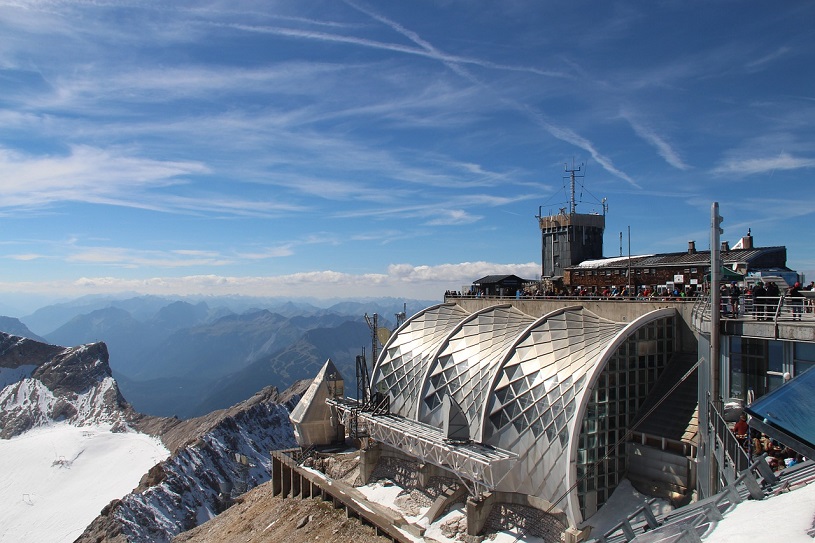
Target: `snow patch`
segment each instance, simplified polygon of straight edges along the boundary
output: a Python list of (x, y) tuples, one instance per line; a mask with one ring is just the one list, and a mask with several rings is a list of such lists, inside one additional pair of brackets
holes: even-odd
[(61, 423), (38, 428), (8, 440), (0, 440), (0, 455), (4, 466), (15, 468), (0, 470), (0, 540), (21, 543), (46, 541), (58, 543), (74, 541), (111, 500), (122, 497), (133, 489), (147, 470), (167, 457), (169, 453), (157, 438), (138, 433), (112, 433), (109, 425), (82, 427)]

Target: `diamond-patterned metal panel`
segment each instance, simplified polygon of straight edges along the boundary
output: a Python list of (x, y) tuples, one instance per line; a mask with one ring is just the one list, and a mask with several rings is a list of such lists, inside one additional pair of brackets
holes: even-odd
[(391, 397), (391, 412), (406, 417), (415, 418), (416, 407), (419, 396), (418, 391), (422, 388), (423, 380), (438, 346), (461, 321), (469, 315), (467, 311), (455, 304), (443, 304), (426, 309), (411, 317), (391, 338), (382, 353), (373, 372), (372, 385), (374, 391), (387, 390)]
[[(618, 365), (638, 356), (659, 356), (662, 365), (669, 357), (675, 319), (661, 310), (631, 323), (618, 323), (600, 317), (578, 306), (561, 309), (536, 319), (508, 305), (490, 307), (472, 314), (451, 303), (432, 307), (409, 320), (394, 334), (380, 357), (373, 374), (374, 389), (384, 386), (391, 394), (391, 417), (366, 418), (372, 437), (398, 447), (422, 459), (454, 471), (479, 487), (529, 494), (560, 505), (571, 521), (581, 521), (585, 511), (573, 491), (577, 475), (604, 455), (604, 444), (625, 430), (616, 428), (624, 413), (616, 413), (622, 407), (610, 404), (602, 416), (613, 417), (614, 431), (598, 425), (598, 406), (606, 390), (634, 385)], [(440, 438), (442, 400), (447, 393), (462, 407), (470, 425), (470, 435), (475, 442), (470, 449), (450, 445)], [(490, 461), (486, 450), (504, 451)], [(648, 370), (647, 376), (651, 383), (659, 374)], [(596, 431), (605, 431), (602, 441), (596, 438)], [(651, 324), (661, 318), (662, 325)]]
[(442, 346), (430, 370), (428, 379), (422, 392), (423, 401), (419, 407), (419, 420), (434, 426), (440, 425), (442, 421), (441, 405), (443, 396), (447, 393), (462, 406), (470, 424), (470, 436), (480, 442), (481, 416), (495, 368), (501, 361), (505, 353), (520, 333), (534, 321), (532, 317), (511, 306), (493, 306), (473, 314), (466, 318)]

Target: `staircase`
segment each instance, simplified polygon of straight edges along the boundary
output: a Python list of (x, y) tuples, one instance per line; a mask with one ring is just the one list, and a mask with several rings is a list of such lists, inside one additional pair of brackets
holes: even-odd
[(626, 447), (628, 466), (627, 477), (638, 491), (656, 497), (668, 498), (675, 505), (685, 503), (689, 498), (690, 488), (695, 477), (693, 459), (698, 430), (697, 389), (697, 372), (691, 370), (696, 362), (696, 354), (676, 353), (640, 410), (648, 415), (632, 424), (631, 438)]

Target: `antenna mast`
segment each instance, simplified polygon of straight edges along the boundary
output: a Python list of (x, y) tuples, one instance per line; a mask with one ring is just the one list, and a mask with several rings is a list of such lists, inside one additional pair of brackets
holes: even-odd
[(575, 175), (581, 171), (582, 165), (575, 169), (573, 164), (570, 170), (565, 164), (565, 172), (571, 174), (569, 175), (570, 183), (570, 214), (575, 214), (576, 212), (575, 187), (576, 177), (584, 177), (584, 175)]

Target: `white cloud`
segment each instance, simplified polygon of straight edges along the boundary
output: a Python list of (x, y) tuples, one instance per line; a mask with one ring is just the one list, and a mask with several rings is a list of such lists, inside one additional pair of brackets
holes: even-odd
[(143, 158), (122, 148), (103, 149), (84, 145), (73, 145), (67, 154), (36, 155), (24, 154), (0, 146), (0, 177), (3, 181), (3, 197), (0, 201), (0, 209), (23, 208), (27, 210), (67, 202), (77, 202), (134, 208), (173, 213), (216, 213), (237, 216), (269, 216), (276, 213), (302, 211), (303, 207), (279, 201), (241, 198), (219, 193), (209, 193), (190, 196), (161, 192), (165, 188), (192, 184), (191, 179), (197, 176), (211, 174), (210, 168), (199, 161), (166, 161)]
[(10, 258), (14, 260), (25, 261), (31, 261), (39, 259), (44, 257), (43, 255), (34, 253), (27, 253), (25, 254), (19, 254), (9, 255), (9, 259)]
[(690, 168), (673, 148), (663, 137), (659, 135), (650, 127), (634, 119), (628, 112), (623, 112), (622, 117), (629, 122), (635, 133), (649, 144), (656, 148), (659, 155), (670, 165), (680, 170), (688, 170)]
[(811, 158), (796, 157), (784, 152), (775, 157), (755, 157), (733, 158), (728, 159), (714, 169), (713, 173), (719, 175), (726, 175), (730, 174), (742, 176), (772, 172), (776, 170), (795, 170), (800, 169), (815, 168), (815, 159)]
[(159, 295), (194, 295), (297, 296), (306, 296), (320, 298), (390, 296), (418, 299), (441, 299), (445, 290), (457, 290), (486, 275), (499, 274), (513, 274), (532, 280), (540, 275), (540, 265), (536, 263), (502, 264), (479, 261), (429, 266), (416, 266), (409, 264), (391, 264), (385, 273), (352, 274), (328, 270), (305, 272), (274, 276), (256, 276), (246, 277), (210, 275), (196, 275), (176, 277), (156, 277), (141, 279), (131, 279), (119, 277), (83, 277), (75, 280), (32, 282), (0, 282), (0, 292), (27, 293), (59, 297), (128, 292)]
[(39, 156), (26, 155), (0, 146), (0, 176), (3, 180), (3, 199), (0, 206), (38, 206), (60, 201), (76, 201), (93, 202), (129, 199), (127, 195), (144, 188), (164, 186), (181, 182), (183, 176), (203, 174), (209, 171), (206, 166), (198, 162), (160, 161), (131, 156), (120, 150), (106, 150), (83, 145), (71, 146), (68, 154)]
[(426, 222), (425, 224), (433, 226), (470, 224), (476, 222), (482, 219), (484, 217), (472, 215), (465, 210), (457, 209), (444, 209), (437, 212), (437, 217)]

